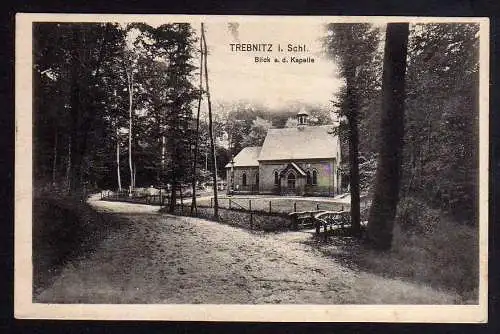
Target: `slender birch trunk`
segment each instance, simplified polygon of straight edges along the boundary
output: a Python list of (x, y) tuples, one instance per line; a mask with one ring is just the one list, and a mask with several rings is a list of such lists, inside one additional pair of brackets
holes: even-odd
[(204, 63), (205, 81), (207, 100), (208, 104), (209, 122), (209, 132), (210, 140), (213, 162), (213, 182), (214, 204), (214, 215), (216, 220), (219, 220), (218, 210), (217, 181), (217, 176), (216, 153), (214, 140), (213, 129), (212, 114), (210, 94), (209, 89), (208, 77), (207, 58), (207, 47), (205, 33), (204, 29), (204, 25), (205, 24), (201, 23), (201, 28), (203, 44)]
[(129, 70), (131, 71), (127, 71), (127, 76), (129, 96), (129, 136), (128, 140), (129, 144), (129, 155), (128, 155), (130, 175), (130, 184), (129, 193), (130, 195), (134, 186), (133, 181), (134, 183), (132, 156), (132, 131), (133, 97), (133, 70)]
[(118, 189), (121, 193), (122, 189), (121, 179), (120, 166), (120, 143), (118, 135), (119, 135), (119, 131), (117, 128), (116, 152), (116, 159), (117, 173)]
[(162, 136), (162, 140), (161, 157), (161, 169), (162, 175), (163, 175), (165, 168), (166, 150), (166, 137), (164, 136)]

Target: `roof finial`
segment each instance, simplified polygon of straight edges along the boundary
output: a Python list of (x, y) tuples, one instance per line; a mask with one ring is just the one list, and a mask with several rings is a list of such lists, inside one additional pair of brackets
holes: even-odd
[(301, 108), (301, 111), (297, 114), (298, 126), (304, 126), (308, 124), (308, 117), (310, 115), (306, 112), (304, 108)]

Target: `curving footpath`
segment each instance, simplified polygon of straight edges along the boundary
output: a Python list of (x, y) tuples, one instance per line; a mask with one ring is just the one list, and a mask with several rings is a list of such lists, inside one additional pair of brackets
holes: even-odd
[(383, 277), (350, 269), (323, 255), (305, 243), (312, 236), (305, 232), (290, 232), (278, 234), (259, 234), (230, 226), (195, 218), (174, 216), (157, 213), (158, 207), (136, 204), (100, 201), (94, 197), (89, 201), (95, 209), (102, 212), (117, 215), (125, 221), (118, 230), (110, 234), (91, 254), (67, 264), (52, 286), (36, 296), (36, 302), (65, 303), (219, 303), (255, 304), (276, 303), (319, 304), (452, 304), (456, 302), (457, 296), (421, 285)]

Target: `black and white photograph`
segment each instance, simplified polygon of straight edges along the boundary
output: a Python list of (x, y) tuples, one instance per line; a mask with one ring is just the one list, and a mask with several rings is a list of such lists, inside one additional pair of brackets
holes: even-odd
[(16, 256), (15, 285), (16, 317), (27, 318), (197, 320), (298, 321), (392, 321), (487, 322), (488, 161), (488, 18), (316, 17), (18, 14), (16, 36)]

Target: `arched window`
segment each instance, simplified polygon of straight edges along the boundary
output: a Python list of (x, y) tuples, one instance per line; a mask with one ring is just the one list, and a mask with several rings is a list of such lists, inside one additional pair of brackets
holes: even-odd
[(279, 176), (278, 171), (274, 171), (274, 185), (279, 185)]
[(247, 177), (246, 173), (243, 173), (242, 178), (242, 185), (245, 186), (247, 185)]
[(306, 171), (306, 183), (307, 185), (311, 185), (312, 184), (311, 175), (310, 171)]
[(315, 170), (313, 170), (312, 177), (312, 183), (313, 185), (317, 185), (317, 171)]
[(296, 182), (295, 174), (292, 172), (291, 171), (288, 175), (287, 180), (287, 184), (288, 188), (294, 189), (295, 187), (295, 180)]

